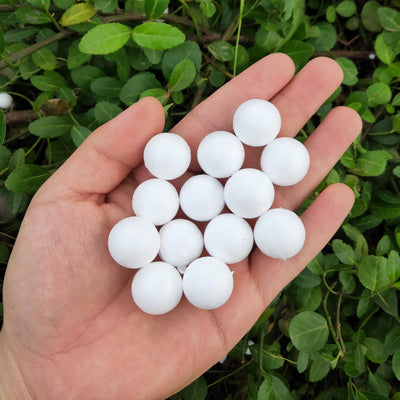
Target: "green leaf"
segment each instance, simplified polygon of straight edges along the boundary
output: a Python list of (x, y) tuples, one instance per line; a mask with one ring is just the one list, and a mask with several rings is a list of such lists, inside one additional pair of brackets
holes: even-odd
[(114, 52), (121, 48), (130, 38), (131, 30), (128, 26), (118, 23), (110, 23), (98, 25), (85, 34), (82, 38), (79, 44), (79, 50), (84, 53), (91, 54), (106, 54)]
[(300, 351), (298, 355), (297, 364), (297, 371), (300, 373), (302, 373), (307, 369), (309, 360), (309, 354), (305, 352)]
[(34, 8), (30, 7), (19, 7), (15, 12), (15, 14), (19, 20), (23, 23), (31, 24), (36, 25), (45, 24), (49, 22), (51, 22), (51, 18), (44, 12)]
[(7, 264), (9, 259), (10, 251), (8, 247), (4, 244), (1, 243), (0, 246), (0, 263), (5, 264)]
[(302, 41), (296, 40), (289, 41), (281, 47), (280, 47), (279, 51), (286, 54), (291, 57), (296, 66), (296, 71), (302, 68), (308, 61), (311, 57), (314, 51), (314, 49), (312, 45), (308, 43)]
[(48, 10), (50, 5), (50, 0), (27, 0), (28, 2), (29, 3), (33, 5), (34, 7), (45, 10)]
[(355, 5), (354, 1), (344, 0), (346, 1), (343, 1), (336, 6), (336, 12), (343, 17), (349, 18), (350, 17), (356, 12), (356, 3)]
[(326, 376), (329, 372), (331, 368), (331, 363), (319, 355), (318, 355), (316, 359), (312, 362), (310, 369), (309, 380), (311, 382), (317, 382), (321, 380), (326, 377)]
[(142, 72), (135, 75), (128, 80), (122, 88), (120, 94), (120, 99), (123, 103), (127, 105), (131, 105), (139, 99), (141, 93), (148, 89), (161, 88), (161, 83), (157, 79), (153, 73), (147, 72)]
[(389, 394), (389, 392), (390, 384), (386, 381), (380, 376), (376, 373), (372, 373), (371, 369), (368, 372), (368, 381), (369, 387), (372, 392), (378, 393), (388, 398)]
[(383, 256), (389, 251), (391, 246), (391, 242), (389, 237), (388, 235), (384, 235), (379, 241), (376, 248), (376, 252), (375, 252), (377, 256)]
[(88, 3), (79, 3), (73, 5), (65, 11), (60, 20), (60, 24), (63, 26), (69, 26), (78, 24), (84, 22), (88, 20), (96, 14), (96, 10), (94, 6)]
[(355, 254), (353, 248), (339, 239), (334, 239), (332, 242), (332, 247), (335, 254), (338, 258), (343, 264), (352, 265), (355, 263)]
[(212, 0), (199, 0), (200, 2), (200, 7), (203, 13), (207, 18), (211, 18), (214, 15), (216, 11), (216, 7)]
[(207, 388), (207, 382), (203, 376), (201, 376), (193, 382), (186, 387), (183, 391), (183, 399), (186, 400), (204, 400), (207, 396), (208, 389)]
[(392, 359), (392, 365), (393, 371), (398, 381), (399, 380), (400, 382), (400, 348), (398, 348), (395, 352)]
[(320, 34), (316, 37), (307, 39), (308, 43), (309, 43), (314, 47), (315, 51), (327, 51), (331, 50), (334, 46), (337, 40), (335, 27), (331, 24), (327, 22), (319, 22), (314, 26), (319, 29)]
[(73, 41), (71, 45), (69, 46), (68, 51), (67, 65), (70, 70), (74, 69), (88, 62), (89, 62), (93, 55), (89, 54), (83, 53), (79, 50), (79, 41)]
[(164, 12), (167, 8), (169, 4), (169, 0), (144, 0), (144, 4), (145, 12), (147, 16), (150, 20), (158, 18), (162, 16)]
[(43, 183), (47, 180), (51, 173), (46, 169), (38, 165), (32, 164), (26, 164), (16, 169), (10, 173), (5, 182), (7, 189), (13, 192), (20, 193), (32, 193), (36, 192)]
[(400, 324), (397, 324), (388, 332), (385, 338), (384, 343), (384, 350), (388, 355), (392, 355), (397, 349), (400, 349)]
[(165, 50), (177, 46), (185, 41), (185, 34), (177, 28), (165, 23), (157, 22), (147, 22), (135, 27), (132, 32), (132, 39), (140, 46), (155, 50)]
[(304, 311), (308, 310), (309, 311), (315, 311), (320, 306), (322, 299), (322, 292), (320, 286), (315, 286), (317, 287), (307, 288), (299, 287), (296, 292), (296, 300), (300, 311)]
[(343, 77), (343, 84), (351, 86), (356, 84), (358, 80), (357, 76), (358, 74), (358, 70), (356, 66), (353, 61), (347, 58), (339, 57), (334, 60), (340, 65), (341, 69), (342, 68), (344, 76)]
[(156, 88), (154, 89), (148, 89), (141, 93), (140, 98), (140, 99), (146, 97), (154, 97), (158, 99), (162, 105), (166, 105), (167, 101), (168, 103), (169, 96), (165, 90), (161, 88)]
[(122, 109), (118, 106), (116, 104), (105, 101), (101, 101), (96, 104), (94, 111), (95, 117), (97, 121), (101, 124), (102, 124), (109, 121), (122, 112)]
[(21, 42), (25, 39), (26, 39), (32, 36), (36, 33), (38, 32), (38, 28), (30, 27), (28, 28), (26, 27), (22, 29), (16, 29), (8, 30), (8, 31), (4, 33), (4, 40), (6, 44), (16, 43)]
[(297, 286), (305, 288), (310, 288), (314, 287), (319, 286), (321, 282), (321, 278), (317, 275), (313, 273), (312, 273), (310, 269), (307, 268), (302, 270), (298, 276), (293, 281)]
[(378, 32), (382, 30), (382, 26), (380, 23), (378, 16), (378, 9), (382, 6), (376, 1), (367, 1), (364, 5), (361, 12), (361, 20), (363, 25), (368, 31), (373, 32)]
[(389, 7), (380, 7), (377, 12), (378, 13), (378, 17), (381, 24), (384, 28), (385, 29), (389, 31), (400, 31), (400, 13), (394, 9)]
[(382, 33), (381, 35), (378, 35), (375, 41), (374, 46), (376, 53), (377, 57), (383, 62), (388, 65), (392, 64), (394, 60), (396, 55), (393, 50), (386, 42)]
[(366, 337), (363, 343), (366, 347), (366, 355), (365, 353), (366, 358), (375, 363), (376, 363), (380, 364), (385, 362), (388, 356), (386, 352), (385, 353), (384, 345), (379, 339), (372, 337)]
[(398, 303), (396, 289), (392, 287), (382, 291), (378, 292), (373, 298), (374, 302), (379, 305), (381, 309), (391, 316), (397, 318), (399, 317), (398, 312)]
[(289, 327), (289, 335), (295, 347), (301, 351), (307, 352), (309, 353), (318, 351), (324, 346), (328, 338), (328, 328), (326, 320), (321, 315), (311, 311), (304, 311), (295, 316), (291, 321)]
[(29, 124), (28, 128), (30, 132), (34, 135), (45, 138), (53, 138), (61, 136), (69, 133), (73, 125), (73, 124), (69, 116), (64, 115), (60, 116), (46, 116), (39, 119)]
[(100, 68), (90, 65), (85, 65), (87, 66), (82, 66), (75, 69), (71, 71), (71, 79), (79, 88), (84, 89), (90, 89), (91, 82), (96, 79), (105, 75), (105, 74)]
[(62, 75), (54, 71), (45, 71), (43, 75), (35, 75), (31, 77), (31, 81), (32, 85), (42, 91), (46, 92), (50, 92), (56, 90), (60, 87), (66, 86), (66, 82)]
[(177, 64), (173, 70), (170, 77), (169, 82), (169, 87), (171, 91), (180, 91), (190, 86), (194, 79), (196, 75), (196, 68), (191, 60), (186, 59)]
[(368, 255), (361, 260), (357, 265), (357, 274), (360, 281), (368, 290), (375, 291), (386, 287), (389, 285), (389, 281), (387, 277), (387, 259), (380, 256)]
[(386, 167), (387, 161), (394, 157), (388, 152), (384, 150), (371, 150), (366, 153), (362, 154), (357, 160), (355, 167), (350, 170), (353, 173), (360, 176), (379, 176), (385, 171)]
[(71, 132), (71, 136), (73, 141), (77, 148), (78, 147), (79, 147), (90, 134), (91, 132), (88, 128), (78, 125), (76, 125), (72, 127)]
[(392, 284), (396, 282), (400, 277), (400, 256), (398, 252), (392, 249), (389, 253), (388, 257), (387, 266), (387, 275), (389, 280)]
[(284, 383), (276, 376), (269, 374), (259, 387), (257, 396), (257, 400), (292, 400), (292, 397), (288, 389)]
[(115, 11), (118, 7), (118, 0), (95, 0), (94, 5), (94, 6), (97, 10), (101, 10), (102, 12), (107, 13)]
[(92, 92), (101, 97), (106, 98), (119, 98), (119, 94), (120, 94), (123, 83), (119, 80), (113, 77), (101, 77), (96, 79), (91, 83), (90, 87)]
[(230, 61), (234, 58), (235, 52), (235, 47), (228, 42), (227, 41), (217, 40), (219, 41), (215, 41), (209, 45), (208, 44), (208, 49), (211, 54), (218, 60), (223, 62)]
[(0, 112), (0, 146), (2, 146), (6, 135), (6, 125), (3, 111), (1, 109)]
[(32, 54), (32, 59), (35, 64), (41, 68), (47, 71), (50, 71), (55, 69), (57, 64), (56, 56), (47, 48), (46, 47), (37, 51)]
[(25, 152), (21, 147), (14, 152), (10, 158), (9, 163), (10, 169), (14, 170), (15, 169), (25, 164)]
[(55, 5), (60, 8), (62, 9), (66, 9), (72, 6), (75, 2), (75, 0), (54, 0)]
[(326, 13), (326, 18), (329, 23), (334, 23), (336, 19), (336, 11), (334, 6), (333, 5), (329, 5), (327, 8)]
[(6, 147), (2, 145), (0, 147), (0, 171), (8, 167), (10, 158), (11, 156), (11, 151)]

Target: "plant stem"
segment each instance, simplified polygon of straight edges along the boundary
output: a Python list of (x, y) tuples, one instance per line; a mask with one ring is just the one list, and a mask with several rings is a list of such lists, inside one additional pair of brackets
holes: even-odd
[(242, 369), (246, 367), (254, 361), (253, 359), (252, 359), (248, 361), (235, 370), (228, 374), (222, 377), (211, 383), (207, 386), (209, 388), (221, 382), (231, 376), (235, 374)]
[(240, 8), (238, 25), (237, 36), (235, 48), (234, 61), (233, 73), (233, 77), (235, 77), (236, 76), (237, 64), (238, 50), (239, 46), (240, 36), (242, 24), (243, 15), (244, 5), (244, 0), (240, 0)]

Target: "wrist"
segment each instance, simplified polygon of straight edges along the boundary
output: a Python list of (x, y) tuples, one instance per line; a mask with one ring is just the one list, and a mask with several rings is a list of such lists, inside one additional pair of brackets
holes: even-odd
[(16, 360), (10, 348), (8, 347), (4, 338), (4, 332), (0, 332), (0, 400), (32, 400), (33, 398), (28, 389), (24, 381), (23, 376)]

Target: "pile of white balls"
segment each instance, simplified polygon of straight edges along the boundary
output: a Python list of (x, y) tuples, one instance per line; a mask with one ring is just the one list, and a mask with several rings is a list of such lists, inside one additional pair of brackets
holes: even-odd
[[(304, 145), (296, 139), (286, 137), (276, 138), (281, 128), (281, 119), (278, 109), (270, 102), (259, 99), (251, 99), (241, 104), (234, 114), (233, 123), (234, 134), (226, 131), (215, 131), (204, 137), (197, 150), (197, 160), (204, 173), (192, 176), (183, 184), (179, 193), (170, 181), (181, 176), (188, 170), (191, 160), (190, 147), (182, 137), (173, 133), (161, 133), (150, 139), (144, 150), (144, 164), (154, 177), (141, 183), (133, 193), (132, 208), (135, 215), (119, 221), (111, 230), (108, 240), (109, 253), (116, 262), (126, 268), (139, 269), (132, 280), (132, 296), (138, 307), (147, 313), (157, 315), (166, 313), (176, 307), (184, 293), (188, 301), (196, 307), (207, 310), (218, 308), (227, 301), (233, 290), (233, 273), (227, 264), (235, 264), (246, 258), (253, 249), (254, 243), (265, 254), (273, 258), (286, 259), (298, 253), (304, 244), (305, 230), (301, 220), (293, 211), (281, 208), (271, 208), (275, 194), (275, 185), (284, 186), (294, 185), (304, 178), (309, 168), (309, 155)], [(255, 147), (264, 147), (260, 161), (260, 169), (242, 168), (245, 157), (244, 144)], [(203, 234), (194, 222), (208, 222)], [(180, 208), (188, 218), (175, 219)], [(253, 230), (247, 219), (257, 219)], [(230, 212), (223, 212), (226, 205)]]

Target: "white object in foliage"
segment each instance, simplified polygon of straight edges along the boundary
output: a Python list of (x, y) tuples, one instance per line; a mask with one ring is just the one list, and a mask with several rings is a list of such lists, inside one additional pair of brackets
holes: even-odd
[(205, 247), (209, 254), (214, 257), (219, 259), (228, 264), (238, 263), (247, 257), (251, 251), (253, 246), (253, 231), (249, 223), (242, 218), (234, 214), (226, 213), (219, 215), (210, 221), (207, 226), (204, 233), (204, 239)]
[(157, 255), (160, 247), (160, 239), (159, 234), (155, 226), (149, 221), (140, 217), (127, 217), (116, 223), (109, 233), (108, 242), (109, 251), (113, 259), (122, 266), (128, 268), (139, 268), (152, 262)]
[(273, 140), (279, 133), (281, 126), (281, 117), (277, 108), (271, 103), (265, 100), (259, 99), (251, 99), (241, 104), (234, 113), (233, 122), (233, 129), (235, 133), (242, 142), (250, 146), (264, 146)]
[(13, 103), (13, 99), (11, 95), (7, 93), (3, 92), (4, 93), (0, 93), (0, 108), (2, 109), (6, 109), (11, 107)]
[(171, 183), (165, 180), (154, 178), (143, 182), (135, 189), (132, 199), (132, 207), (136, 216), (142, 217), (147, 219), (155, 225), (163, 225), (174, 218), (179, 208), (179, 196), (177, 191)]
[(189, 146), (185, 140), (179, 135), (172, 133), (160, 133), (149, 140), (145, 147), (143, 156), (145, 165), (152, 175), (158, 178), (169, 180), (177, 178), (185, 173), (190, 165), (191, 157), (191, 151)]
[(255, 242), (259, 249), (265, 254), (273, 258), (283, 259), (287, 259), (294, 256), (300, 251), (304, 244), (305, 238), (305, 229), (301, 219), (292, 211), (281, 208), (275, 208), (269, 210), (257, 220), (254, 229), (254, 236)]
[(160, 237), (160, 250), (159, 254), (161, 259), (177, 267), (180, 272), (184, 270), (186, 266), (196, 259), (201, 255), (203, 248), (203, 236), (200, 230), (192, 221), (184, 219), (174, 219), (163, 226), (159, 231)]
[(267, 211), (271, 207), (275, 193), (273, 185), (269, 177), (261, 171), (253, 168), (246, 168), (238, 171), (227, 180), (224, 190), (225, 201), (228, 207), (233, 213), (245, 218), (254, 218), (258, 217)]
[(205, 136), (199, 145), (197, 152), (197, 157), (201, 168), (208, 174), (217, 178), (227, 178), (240, 169), (243, 163), (245, 155), (244, 147), (238, 137), (226, 131), (216, 131)]
[(274, 140), (266, 146), (262, 153), (260, 161), (262, 171), (271, 179), (274, 184), (281, 186), (288, 186), (293, 185), (301, 181), (305, 176), (308, 170), (310, 163), (310, 159), (308, 151), (304, 145), (299, 141), (293, 138), (286, 137), (282, 137)]
[(222, 210), (225, 204), (224, 199), (224, 190), (222, 184), (215, 178), (205, 174), (190, 177), (183, 185), (180, 192), (180, 204), (183, 211), (189, 218), (198, 221), (206, 221), (210, 220), (219, 214)]
[(191, 304), (198, 308), (206, 310), (211, 310), (220, 307), (228, 300), (232, 293), (233, 289), (233, 273), (226, 264), (222, 261), (212, 257), (203, 257), (191, 262), (183, 275), (183, 289), (185, 296)]
[(178, 304), (182, 296), (182, 280), (181, 276), (175, 267), (165, 262), (158, 261), (149, 264), (140, 269), (136, 274), (133, 279), (131, 288), (133, 300), (141, 310), (148, 314), (157, 315), (165, 314), (175, 308)]

